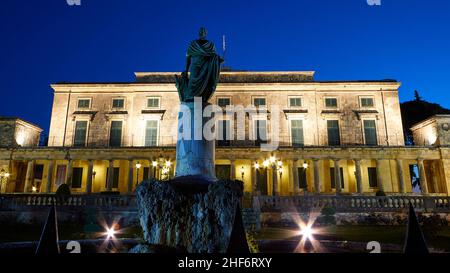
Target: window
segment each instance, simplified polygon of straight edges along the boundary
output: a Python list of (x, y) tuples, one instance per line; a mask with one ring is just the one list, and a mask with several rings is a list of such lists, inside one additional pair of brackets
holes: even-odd
[(231, 165), (215, 165), (215, 169), (216, 177), (220, 180), (228, 180), (233, 179), (234, 181), (234, 178), (231, 178)]
[(147, 108), (159, 108), (160, 104), (160, 98), (148, 98), (147, 101)]
[(231, 121), (229, 120), (219, 120), (218, 123), (218, 130), (217, 134), (218, 144), (220, 146), (229, 146), (230, 144), (230, 140), (232, 140), (232, 134)]
[(369, 186), (372, 188), (376, 188), (378, 186), (377, 179), (377, 169), (374, 167), (368, 167), (368, 172)]
[(158, 121), (156, 120), (148, 120), (146, 123), (145, 142), (145, 146), (157, 146), (158, 130)]
[(337, 108), (338, 104), (337, 106), (337, 98), (325, 98), (325, 107), (328, 108)]
[(73, 146), (76, 147), (82, 147), (86, 146), (87, 126), (88, 121), (76, 121), (75, 128), (74, 141)]
[[(330, 171), (331, 188), (334, 189), (336, 188), (335, 169), (335, 168), (331, 166)], [(341, 166), (340, 170), (341, 186), (342, 190), (344, 187), (344, 182), (343, 169)]]
[(119, 147), (121, 146), (122, 134), (122, 121), (113, 121), (111, 122), (110, 139), (109, 146), (112, 147)]
[(75, 167), (73, 168), (72, 179), (72, 188), (77, 188), (77, 189), (81, 188), (82, 184), (83, 168), (79, 167)]
[(261, 106), (266, 106), (266, 99), (264, 98), (254, 98), (253, 101), (254, 106), (258, 107)]
[(339, 146), (340, 144), (340, 140), (339, 121), (337, 120), (328, 120), (327, 123), (328, 141), (328, 145), (331, 146)]
[(292, 144), (294, 147), (303, 146), (304, 144), (303, 125), (303, 120), (291, 120), (291, 138)]
[(112, 104), (112, 108), (119, 109), (123, 109), (124, 107), (124, 99), (117, 98), (119, 99), (113, 99)]
[(255, 120), (255, 135), (256, 145), (260, 145), (260, 144), (265, 142), (268, 140), (267, 137), (267, 121), (265, 120)]
[[(119, 186), (119, 182), (120, 168), (118, 167), (114, 167), (113, 170), (113, 177), (112, 188), (118, 188)], [(108, 180), (110, 168), (108, 166), (106, 174), (106, 184), (105, 188), (109, 187), (108, 186)]]
[(360, 103), (361, 107), (374, 107), (374, 99), (370, 97), (362, 97), (364, 98), (360, 98)]
[(364, 120), (363, 122), (364, 126), (364, 130), (365, 142), (366, 145), (376, 146), (377, 144), (377, 135), (376, 124), (375, 120)]
[(149, 177), (150, 171), (150, 167), (144, 167), (143, 170), (143, 180), (145, 180), (150, 179), (150, 175)]
[(217, 101), (218, 106), (223, 107), (227, 107), (225, 106), (231, 105), (231, 101), (230, 98), (218, 98)]
[(298, 170), (299, 188), (302, 189), (306, 189), (307, 187), (307, 182), (306, 169), (302, 167), (299, 167)]
[(289, 99), (289, 107), (301, 107), (302, 105), (302, 101), (300, 97), (292, 97), (290, 98)]
[(78, 102), (78, 108), (81, 109), (88, 109), (90, 108), (90, 104), (91, 100), (89, 99), (79, 99)]
[(262, 169), (258, 169), (256, 172), (257, 187), (262, 195), (268, 195), (267, 175), (267, 172), (263, 167)]

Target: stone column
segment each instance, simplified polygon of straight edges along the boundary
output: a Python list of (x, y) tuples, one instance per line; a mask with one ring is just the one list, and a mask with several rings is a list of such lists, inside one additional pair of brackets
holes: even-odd
[(339, 195), (342, 191), (342, 186), (341, 179), (342, 179), (340, 175), (340, 168), (339, 159), (333, 159), (334, 161), (334, 168), (335, 180), (335, 184), (336, 194)]
[[(155, 167), (153, 167), (152, 162), (153, 164), (153, 160), (151, 159), (147, 160), (149, 161), (149, 167), (147, 175), (147, 177), (143, 177), (143, 180), (149, 180), (155, 177), (156, 177), (156, 173), (154, 173)], [(144, 169), (144, 167), (140, 167), (143, 169)], [(166, 162), (162, 163), (165, 164), (165, 163)]]
[[(132, 193), (133, 189), (133, 160), (129, 160), (128, 163), (128, 180), (127, 191), (128, 193)], [(152, 172), (152, 167), (150, 167), (149, 172)]]
[(88, 167), (87, 178), (86, 189), (86, 193), (88, 194), (92, 193), (93, 179), (93, 173), (94, 161), (92, 160), (88, 160)]
[(55, 161), (54, 160), (50, 160), (48, 165), (46, 181), (46, 187), (45, 191), (46, 193), (50, 193), (52, 188), (53, 179), (54, 165)]
[(68, 161), (67, 172), (66, 181), (65, 185), (66, 183), (70, 188), (72, 185), (73, 169), (73, 161), (74, 160), (70, 159)]
[(34, 178), (34, 160), (30, 160), (29, 162), (28, 160), (26, 175), (25, 181), (24, 192), (27, 193), (31, 192), (31, 189)]
[(397, 169), (398, 180), (399, 186), (399, 191), (400, 193), (404, 193), (406, 192), (405, 187), (403, 171), (403, 164), (401, 159), (396, 159)]
[(321, 189), (319, 188), (321, 187), (320, 178), (319, 160), (320, 159), (313, 159), (314, 177), (314, 189), (316, 194), (320, 194)]
[[(231, 180), (235, 180), (236, 178), (236, 171), (235, 160), (233, 159), (231, 160), (230, 161), (230, 174)], [(240, 178), (241, 180), (241, 177)]]
[(437, 165), (435, 161), (434, 160), (431, 164), (432, 177), (433, 187), (434, 193), (439, 193), (439, 189), (438, 180), (439, 175), (437, 169)]
[(418, 159), (419, 175), (421, 189), (423, 194), (428, 194), (429, 192), (427, 182), (425, 169), (424, 164), (424, 160), (422, 159)]
[(112, 191), (114, 175), (114, 162), (113, 160), (109, 160), (109, 167), (107, 181), (107, 191)]
[(182, 102), (180, 105), (180, 112), (184, 114), (178, 114), (178, 123), (183, 125), (183, 133), (177, 141), (176, 150), (176, 172), (175, 176), (199, 175), (209, 180), (215, 180), (215, 140), (208, 140), (203, 137), (202, 130), (202, 126), (209, 122), (210, 118), (201, 116), (205, 107), (210, 104), (206, 103), (203, 104), (199, 103), (201, 107), (197, 107), (199, 106), (197, 102)]
[(362, 194), (363, 192), (362, 178), (361, 165), (361, 159), (354, 159), (355, 165), (355, 179), (356, 177), (357, 190), (358, 194)]
[(272, 194), (273, 196), (277, 196), (279, 195), (278, 190), (278, 174), (276, 166), (274, 165), (272, 168)]
[(294, 159), (293, 162), (292, 168), (293, 182), (293, 193), (294, 195), (298, 195), (299, 191), (299, 184), (298, 167), (298, 159)]
[(383, 170), (382, 172), (382, 164), (381, 166), (382, 161), (381, 159), (377, 159), (376, 162), (376, 166), (377, 180), (377, 184), (379, 191), (383, 191), (384, 193), (384, 185), (382, 177)]

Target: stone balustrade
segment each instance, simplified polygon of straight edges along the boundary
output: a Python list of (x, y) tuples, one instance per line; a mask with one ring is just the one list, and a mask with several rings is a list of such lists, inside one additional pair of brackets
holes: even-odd
[(418, 196), (388, 196), (384, 197), (368, 196), (334, 196), (319, 195), (315, 196), (291, 196), (287, 197), (273, 196), (255, 196), (253, 202), (255, 210), (266, 211), (299, 212), (320, 211), (323, 207), (328, 206), (332, 207), (338, 212), (399, 212), (407, 210), (410, 202), (418, 211), (442, 213), (450, 212), (450, 197)]
[[(270, 212), (270, 211), (291, 212), (297, 211), (300, 212), (319, 211), (326, 206), (331, 206), (338, 212), (402, 212), (408, 209), (409, 203), (412, 203), (416, 210), (425, 212), (450, 213), (450, 197), (424, 196), (388, 196), (384, 197), (368, 196), (342, 196), (312, 195), (310, 196), (290, 196), (286, 197), (278, 196), (255, 196), (253, 200), (253, 206), (255, 211)], [(0, 195), (0, 211), (11, 210), (20, 210), (30, 208), (36, 208), (54, 205), (72, 208), (95, 207), (103, 209), (128, 210), (132, 211), (137, 209), (135, 201), (135, 196), (131, 195), (72, 195), (67, 197), (57, 196), (53, 194), (8, 194), (6, 195)]]
[(32, 207), (42, 207), (54, 205), (65, 207), (79, 208), (84, 207), (96, 207), (104, 209), (108, 208), (113, 209), (136, 210), (135, 195), (81, 195), (59, 196), (52, 194), (8, 194), (6, 195), (0, 195), (0, 210), (20, 210), (21, 208)]

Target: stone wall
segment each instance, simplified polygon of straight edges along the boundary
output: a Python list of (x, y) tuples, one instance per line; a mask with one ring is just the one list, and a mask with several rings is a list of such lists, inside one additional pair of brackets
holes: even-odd
[[(404, 144), (398, 96), (399, 82), (320, 82), (295, 80), (300, 75), (294, 75), (291, 82), (286, 81), (286, 75), (279, 82), (255, 80), (264, 76), (250, 72), (239, 76), (239, 81), (220, 83), (210, 102), (217, 103), (217, 99), (223, 97), (230, 98), (232, 105), (241, 105), (245, 107), (253, 104), (253, 98), (265, 97), (269, 112), (274, 104), (279, 108), (272, 110), (270, 118), (264, 115), (251, 115), (247, 117), (245, 123), (246, 136), (247, 140), (254, 129), (254, 119), (267, 119), (268, 129), (274, 128), (275, 122), (279, 122), (279, 131), (280, 141), (287, 143), (291, 142), (289, 119), (302, 119), (303, 123), (305, 145), (324, 146), (328, 145), (327, 132), (327, 119), (339, 119), (342, 144), (364, 144), (364, 132), (363, 123), (365, 119), (375, 120), (376, 124), (378, 144), (383, 145), (400, 146)], [(163, 81), (159, 83), (146, 80), (138, 83), (116, 84), (59, 84), (51, 86), (55, 89), (49, 139), (49, 146), (72, 146), (76, 120), (85, 120), (89, 122), (87, 142), (89, 146), (107, 147), (112, 120), (123, 120), (122, 139), (122, 146), (144, 146), (146, 120), (160, 120), (158, 146), (164, 146), (176, 143), (179, 98), (174, 84)], [(160, 108), (148, 109), (146, 105), (148, 97), (160, 97)], [(112, 98), (125, 98), (124, 108), (119, 111), (112, 109)], [(374, 106), (367, 108), (360, 106), (360, 97), (369, 97), (374, 99)], [(91, 99), (91, 109), (78, 109), (77, 105), (78, 99)], [(325, 108), (325, 99), (329, 97), (336, 98), (338, 103), (337, 108)], [(302, 101), (301, 107), (289, 107), (290, 97), (299, 97)], [(273, 75), (265, 74), (264, 78), (271, 79)], [(234, 125), (236, 131), (241, 129)], [(249, 82), (244, 82), (245, 77)]]
[(40, 135), (42, 131), (39, 127), (24, 121), (17, 118), (0, 118), (0, 147), (31, 147), (38, 146), (39, 144)]
[(440, 146), (450, 145), (450, 115), (437, 115), (417, 124), (411, 128), (413, 134), (414, 142), (417, 145), (427, 146), (430, 145), (442, 145)]

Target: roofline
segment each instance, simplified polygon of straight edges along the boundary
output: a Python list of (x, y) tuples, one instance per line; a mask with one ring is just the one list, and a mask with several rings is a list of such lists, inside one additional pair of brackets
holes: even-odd
[[(229, 75), (242, 75), (249, 74), (247, 75), (258, 74), (285, 74), (304, 75), (313, 76), (315, 73), (315, 71), (221, 71), (220, 74)], [(177, 75), (181, 73), (180, 71), (176, 72), (136, 72), (134, 73), (136, 77), (146, 76), (151, 75)]]
[(37, 125), (31, 122), (30, 122), (18, 117), (14, 117), (0, 116), (0, 121), (11, 121), (20, 122), (35, 128), (36, 129), (41, 132), (44, 130)]
[(450, 114), (436, 114), (426, 119), (412, 125), (410, 129), (410, 130), (414, 130), (417, 129), (425, 124), (426, 123), (432, 122), (432, 121), (437, 119), (438, 118), (450, 118)]

